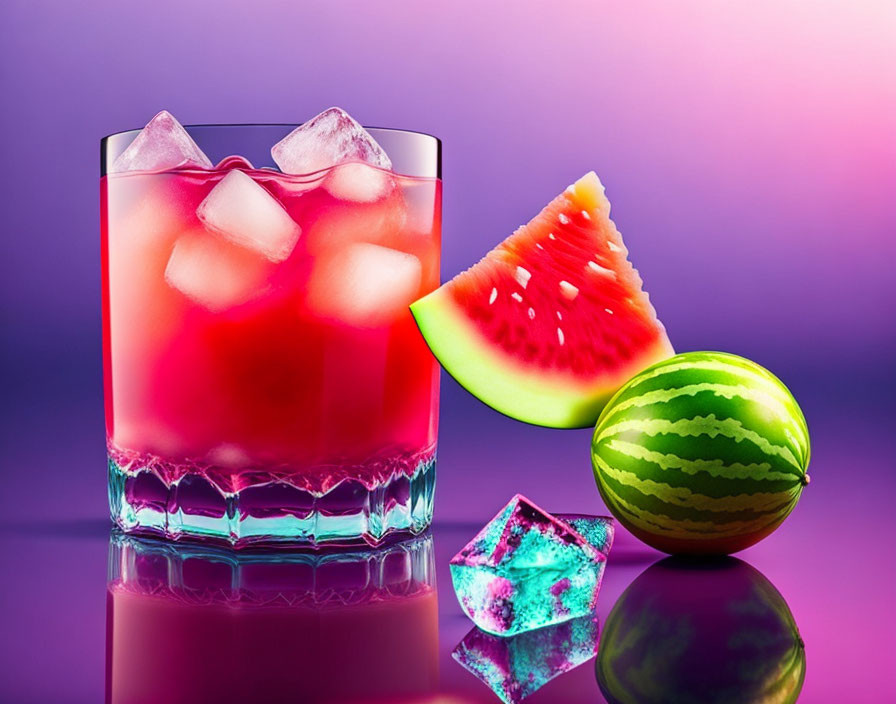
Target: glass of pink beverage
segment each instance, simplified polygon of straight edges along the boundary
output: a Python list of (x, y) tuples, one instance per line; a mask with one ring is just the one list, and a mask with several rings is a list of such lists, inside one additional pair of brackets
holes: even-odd
[(370, 128), (369, 133), (391, 157), (391, 169), (355, 160), (293, 175), (251, 165), (271, 164), (271, 147), (296, 127), (288, 125), (201, 126), (184, 129), (174, 121), (172, 135), (188, 134), (203, 151), (174, 168), (155, 168), (152, 159), (123, 157), (138, 131), (117, 134), (103, 139), (101, 195), (105, 395), (111, 513), (124, 531), (221, 540), (236, 546), (259, 543), (377, 543), (390, 533), (420, 533), (432, 519), (439, 371), (415, 325), (407, 305), (439, 285), (441, 187), (439, 140), (426, 134)]

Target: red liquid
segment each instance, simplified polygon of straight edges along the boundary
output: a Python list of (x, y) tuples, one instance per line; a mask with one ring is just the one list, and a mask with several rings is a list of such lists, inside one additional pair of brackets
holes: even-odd
[[(191, 471), (206, 474), (222, 491), (237, 491), (271, 476), (311, 492), (324, 492), (346, 476), (372, 487), (400, 470), (409, 474), (436, 446), (438, 369), (406, 306), (438, 285), (440, 238), (440, 181), (392, 176), (392, 191), (372, 204), (338, 200), (326, 190), (326, 174), (313, 182), (265, 170), (245, 171), (277, 200), (303, 231), (287, 259), (275, 263), (204, 228), (195, 210), (227, 171), (108, 175), (102, 179), (102, 216), (105, 398), (109, 452), (122, 464), (150, 465), (168, 483)], [(183, 291), (165, 279), (175, 245), (186, 240), (216, 247), (214, 257), (196, 270), (215, 269), (211, 290), (204, 275), (193, 277), (203, 291)], [(399, 262), (419, 261), (419, 276), (407, 278), (407, 266), (380, 287), (367, 259), (355, 267), (352, 252), (384, 254), (390, 266), (396, 251), (414, 255)], [(417, 285), (387, 288), (403, 276)], [(380, 248), (354, 249), (358, 243), (373, 243)]]

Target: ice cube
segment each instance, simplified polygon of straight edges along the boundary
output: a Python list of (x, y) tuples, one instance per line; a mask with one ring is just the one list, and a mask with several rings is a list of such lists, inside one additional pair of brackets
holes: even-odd
[(324, 183), (325, 189), (335, 197), (343, 200), (357, 202), (370, 202), (378, 200), (386, 196), (394, 186), (394, 181), (389, 173), (363, 163), (353, 162), (338, 166), (328, 175)]
[(108, 169), (108, 173), (115, 173), (131, 171), (159, 171), (178, 168), (193, 167), (211, 169), (212, 164), (183, 127), (171, 114), (163, 110), (156, 115), (140, 132), (124, 152), (119, 155)]
[(210, 463), (216, 466), (234, 469), (243, 469), (252, 465), (252, 459), (245, 449), (236, 444), (230, 443), (222, 443), (211, 449), (207, 454), (207, 458)]
[(585, 537), (562, 518), (550, 515), (521, 495), (517, 495), (451, 560), (450, 567), (453, 585), (461, 606), (478, 627), (492, 634), (510, 635), (591, 614), (594, 610), (612, 537), (612, 518), (574, 516), (589, 523), (589, 538)]
[(391, 171), (391, 160), (366, 130), (341, 108), (331, 107), (304, 123), (271, 148), (271, 153), (274, 161), (285, 174), (307, 174), (351, 161), (362, 162)]
[(388, 197), (372, 203), (330, 203), (321, 208), (303, 236), (308, 253), (318, 254), (327, 250), (361, 242), (384, 245), (396, 243), (405, 228), (407, 211), (400, 191), (396, 190)]
[(501, 700), (508, 704), (517, 704), (554, 678), (579, 666), (596, 655), (598, 642), (598, 622), (592, 614), (549, 627), (525, 632), (511, 637), (494, 636), (474, 627), (455, 648), (451, 656), (466, 669), (490, 687)]
[(213, 233), (198, 230), (185, 233), (176, 241), (165, 271), (165, 279), (168, 284), (211, 311), (218, 312), (252, 300), (267, 290), (266, 283), (272, 266), (267, 260), (253, 252), (228, 242)]
[(211, 191), (198, 207), (197, 216), (208, 227), (234, 243), (253, 250), (276, 262), (286, 259), (295, 247), (301, 231), (283, 207), (266, 189), (240, 170), (230, 170)]
[(421, 263), (416, 256), (374, 244), (358, 243), (329, 253), (317, 258), (308, 283), (308, 306), (323, 317), (339, 320), (360, 327), (375, 327), (386, 323), (409, 311), (408, 307), (419, 295), (422, 273)]
[(579, 514), (556, 513), (554, 517), (565, 523), (579, 534), (599, 552), (605, 555), (609, 553), (613, 543), (615, 532), (613, 519), (608, 517)]

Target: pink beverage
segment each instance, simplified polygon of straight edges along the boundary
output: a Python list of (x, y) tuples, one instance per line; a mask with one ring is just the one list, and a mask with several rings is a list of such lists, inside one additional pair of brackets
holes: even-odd
[[(437, 177), (438, 141), (415, 133), (373, 130), (377, 138), (400, 155), (413, 175), (357, 162), (326, 168), (306, 176), (254, 168), (243, 158), (231, 157), (214, 166), (104, 174), (101, 193), (105, 394), (112, 516), (124, 530), (221, 539), (236, 545), (280, 541), (377, 543), (389, 532), (421, 532), (431, 520), (437, 421), (438, 368), (415, 325), (407, 305), (439, 285), (441, 183)], [(224, 151), (252, 143), (273, 144), (288, 126), (194, 127), (189, 132)], [(107, 137), (106, 152), (128, 144), (132, 133)]]
[(229, 702), (299, 703), (322, 702), (417, 702), (438, 685), (438, 612), (433, 570), (431, 537), (419, 538), (375, 551), (322, 556), (291, 553), (276, 556), (229, 553), (115, 536), (112, 541), (107, 601), (106, 704), (195, 704)]

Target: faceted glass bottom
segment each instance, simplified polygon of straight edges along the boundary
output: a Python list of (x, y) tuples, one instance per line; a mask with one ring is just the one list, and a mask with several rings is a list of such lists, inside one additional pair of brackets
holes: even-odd
[(285, 481), (272, 481), (231, 492), (223, 491), (201, 474), (187, 473), (168, 483), (153, 468), (131, 464), (125, 468), (110, 454), (108, 458), (109, 499), (112, 519), (126, 533), (161, 536), (172, 540), (189, 539), (229, 544), (235, 547), (258, 546), (316, 546), (324, 544), (380, 545), (387, 537), (417, 535), (428, 527), (432, 519), (435, 478), (435, 452), (419, 460), (409, 474), (395, 474), (370, 488), (361, 482), (345, 479), (321, 494), (300, 489)]

